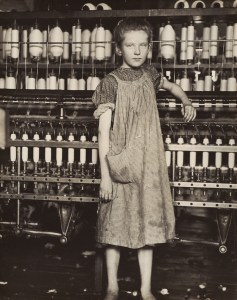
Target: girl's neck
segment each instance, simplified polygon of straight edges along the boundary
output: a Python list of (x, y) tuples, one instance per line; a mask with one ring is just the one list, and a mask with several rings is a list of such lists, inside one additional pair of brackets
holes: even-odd
[(138, 67), (132, 67), (124, 66), (120, 66), (120, 69), (127, 69), (136, 70), (140, 70), (142, 66)]

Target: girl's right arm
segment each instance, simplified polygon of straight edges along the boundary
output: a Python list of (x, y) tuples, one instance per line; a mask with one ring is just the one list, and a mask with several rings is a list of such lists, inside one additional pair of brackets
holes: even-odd
[(112, 200), (112, 196), (113, 192), (112, 187), (112, 181), (110, 175), (106, 158), (106, 156), (109, 151), (109, 140), (111, 124), (112, 114), (112, 109), (108, 109), (100, 116), (99, 121), (99, 130), (98, 135), (99, 153), (100, 163), (101, 173), (100, 194), (100, 199), (106, 201)]

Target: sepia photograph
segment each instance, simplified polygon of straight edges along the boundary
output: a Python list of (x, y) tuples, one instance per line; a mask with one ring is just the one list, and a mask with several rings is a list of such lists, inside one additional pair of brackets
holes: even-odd
[(0, 0), (0, 300), (237, 300), (237, 74), (237, 0), (104, 0), (89, 0)]

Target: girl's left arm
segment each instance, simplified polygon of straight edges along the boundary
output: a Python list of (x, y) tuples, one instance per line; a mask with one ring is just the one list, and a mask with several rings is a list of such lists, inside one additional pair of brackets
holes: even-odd
[(168, 80), (164, 78), (162, 81), (162, 85), (159, 87), (168, 91), (177, 98), (180, 99), (183, 105), (181, 112), (184, 117), (184, 119), (186, 122), (193, 121), (196, 117), (196, 111), (191, 102), (188, 98), (186, 94), (179, 85), (176, 84), (168, 81)]

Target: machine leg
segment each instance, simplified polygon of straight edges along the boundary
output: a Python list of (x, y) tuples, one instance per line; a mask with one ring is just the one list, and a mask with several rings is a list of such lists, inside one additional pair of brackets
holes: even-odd
[(60, 239), (60, 242), (64, 244), (67, 243), (67, 234), (70, 223), (74, 210), (74, 205), (60, 204), (59, 209), (60, 220), (61, 226), (62, 235)]
[(226, 209), (218, 209), (216, 213), (217, 219), (217, 225), (219, 233), (220, 241), (220, 245), (219, 249), (220, 253), (224, 253), (223, 254), (227, 252), (227, 248), (225, 244), (227, 240), (230, 227), (232, 220), (232, 212)]

